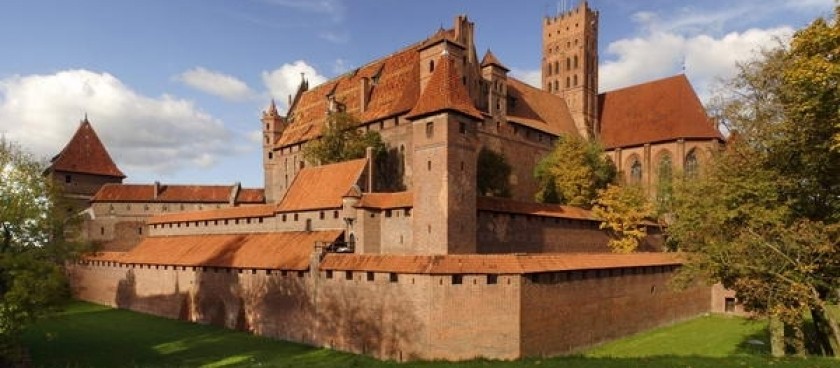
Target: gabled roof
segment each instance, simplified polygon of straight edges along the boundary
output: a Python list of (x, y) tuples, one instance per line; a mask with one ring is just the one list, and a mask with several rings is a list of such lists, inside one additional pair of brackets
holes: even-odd
[(71, 139), (58, 155), (52, 158), (50, 167), (47, 169), (54, 172), (58, 171), (74, 173), (79, 173), (99, 175), (122, 178), (126, 177), (119, 169), (114, 162), (88, 120), (86, 116)]
[(333, 242), (342, 234), (341, 230), (330, 230), (328, 231), (294, 232), (284, 232), (249, 234), (190, 235), (184, 236), (148, 237), (130, 251), (115, 259), (123, 264), (143, 264), (220, 267), (260, 269), (302, 270), (309, 269), (309, 258), (316, 242)]
[(682, 264), (682, 258), (679, 254), (654, 252), (625, 254), (599, 253), (530, 254), (526, 255), (505, 254), (491, 255), (388, 255), (374, 254), (344, 254), (330, 253), (326, 254), (320, 266), (321, 270), (339, 270), (406, 273), (413, 274), (524, 274), (546, 272), (611, 269), (618, 268), (678, 265)]
[(366, 166), (366, 159), (357, 159), (328, 165), (305, 168), (298, 173), (285, 195), (277, 207), (277, 212), (285, 212), (334, 208), (342, 207), (342, 198), (359, 179)]
[(515, 101), (507, 110), (507, 119), (512, 122), (555, 135), (568, 134), (579, 134), (574, 121), (563, 98), (531, 86), (514, 78), (507, 77), (508, 96)]
[[(328, 94), (332, 93), (337, 102), (343, 105), (346, 111), (359, 119), (361, 123), (370, 122), (397, 115), (409, 111), (415, 104), (420, 93), (419, 77), (420, 73), (418, 48), (420, 44), (415, 44), (394, 54), (370, 63), (302, 93), (288, 113), (289, 125), (275, 143), (277, 148), (307, 141), (319, 137), (327, 117), (326, 104)], [(362, 113), (362, 79), (367, 77), (370, 87), (367, 105)]]
[(454, 111), (479, 120), (483, 120), (482, 114), (474, 105), (464, 85), (452, 58), (445, 54), (438, 59), (437, 66), (428, 81), (425, 88), (416, 104), (406, 117), (410, 119), (419, 118), (431, 114), (444, 111)]
[[(228, 203), (235, 186), (211, 185), (159, 185), (157, 198), (155, 195), (155, 184), (116, 184), (110, 183), (102, 186), (94, 196), (91, 202), (161, 202)], [(239, 191), (235, 203), (241, 203), (257, 204), (265, 202), (263, 189), (244, 188)]]
[(506, 71), (509, 71), (509, 69), (503, 65), (489, 49), (488, 49), (481, 61), (480, 65), (482, 68), (486, 66), (494, 65)]
[(724, 139), (707, 115), (700, 101), (685, 75), (674, 76), (604, 93), (599, 95), (600, 117), (600, 140), (607, 149), (681, 139)]

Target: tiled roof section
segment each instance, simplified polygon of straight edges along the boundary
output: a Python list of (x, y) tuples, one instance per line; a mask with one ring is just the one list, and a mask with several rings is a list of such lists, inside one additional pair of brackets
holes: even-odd
[(265, 203), (264, 189), (258, 188), (241, 188), (236, 200), (237, 203), (248, 203), (250, 204)]
[(249, 218), (274, 217), (276, 205), (270, 204), (265, 205), (259, 205), (240, 207), (233, 207), (200, 211), (179, 212), (157, 215), (152, 217), (147, 220), (147, 224), (159, 224), (198, 221)]
[(416, 118), (443, 111), (455, 111), (482, 121), (483, 116), (473, 103), (469, 96), (456, 67), (453, 58), (447, 55), (442, 55), (436, 64), (437, 66), (428, 81), (424, 90), (416, 104), (405, 118)]
[(366, 159), (358, 159), (334, 164), (305, 168), (298, 173), (281, 202), (276, 209), (280, 212), (285, 212), (333, 208), (338, 208), (342, 206), (342, 197), (351, 187), (357, 183), (366, 165)]
[(538, 216), (595, 221), (600, 221), (588, 210), (576, 207), (552, 204), (525, 202), (502, 198), (494, 197), (477, 197), (477, 209), (481, 211), (487, 211)]
[(604, 93), (599, 95), (600, 121), (600, 139), (607, 149), (680, 139), (722, 139), (722, 135), (713, 125), (687, 78), (683, 74), (670, 77)]
[(316, 242), (334, 242), (342, 233), (338, 230), (330, 231), (296, 232), (282, 232), (258, 234), (236, 234), (148, 237), (132, 250), (124, 255), (119, 261), (125, 264), (143, 264), (242, 268), (296, 270), (306, 270), (309, 266), (309, 258)]
[[(361, 123), (371, 122), (409, 111), (417, 101), (419, 94), (419, 58), (418, 45), (413, 45), (399, 52), (368, 64), (354, 71), (345, 74), (303, 93), (289, 113), (290, 124), (275, 144), (277, 148), (307, 141), (319, 137), (327, 116), (327, 95), (332, 92), (337, 102), (343, 104), (346, 111), (359, 119)], [(368, 78), (370, 87), (368, 102), (363, 113), (361, 106), (362, 78)]]
[[(93, 198), (92, 202), (166, 202), (207, 203), (228, 203), (234, 186), (208, 185), (160, 185), (157, 199), (154, 194), (155, 184), (112, 184), (103, 185)], [(237, 203), (264, 203), (263, 189), (254, 189), (242, 188), (237, 198)]]
[(119, 169), (114, 162), (96, 133), (87, 119), (84, 119), (71, 139), (59, 154), (55, 156), (52, 160), (49, 170), (110, 176), (113, 177), (125, 178), (125, 176)]
[(482, 68), (486, 66), (494, 65), (506, 71), (509, 71), (509, 69), (503, 65), (489, 49), (488, 49), (483, 58), (480, 65)]
[(421, 274), (521, 274), (581, 270), (593, 270), (636, 267), (678, 265), (682, 264), (681, 255), (674, 253), (640, 253), (622, 254), (606, 253), (538, 254), (520, 255), (510, 254), (488, 255), (418, 255), (342, 254), (328, 253), (319, 267), (324, 270), (340, 270)]
[(514, 78), (507, 77), (508, 94), (515, 102), (509, 106), (507, 113), (507, 119), (512, 122), (527, 126), (556, 136), (563, 134), (578, 134), (576, 128), (565, 101), (560, 97), (531, 86)]
[(413, 192), (404, 191), (406, 192), (386, 193), (364, 193), (357, 207), (382, 209), (399, 208), (406, 208), (413, 207)]

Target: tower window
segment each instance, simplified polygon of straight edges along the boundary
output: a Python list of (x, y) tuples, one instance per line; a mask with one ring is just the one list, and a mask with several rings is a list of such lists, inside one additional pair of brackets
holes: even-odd
[(429, 72), (433, 72), (434, 70), (435, 64), (434, 66), (434, 62), (433, 60), (429, 62)]
[(566, 88), (569, 88), (570, 86), (570, 79), (567, 75), (566, 80)]
[(426, 137), (430, 139), (431, 138), (433, 137), (434, 131), (434, 122), (427, 122), (425, 131), (426, 133)]
[(574, 56), (574, 61), (573, 65), (576, 70), (578, 68), (579, 60), (577, 55)]
[(555, 74), (559, 73), (559, 62), (557, 61), (555, 61), (554, 66), (554, 72)]
[(269, 160), (273, 159), (273, 153), (271, 152), (268, 153), (268, 158)]
[(467, 132), (467, 127), (465, 122), (459, 122), (459, 133), (462, 134), (466, 134)]
[(566, 69), (569, 70), (571, 69), (571, 58), (567, 58), (566, 61)]
[(574, 84), (574, 86), (577, 86), (578, 84), (578, 76), (576, 75), (575, 74), (573, 78)]
[(71, 175), (65, 175), (65, 183), (71, 183), (72, 180)]

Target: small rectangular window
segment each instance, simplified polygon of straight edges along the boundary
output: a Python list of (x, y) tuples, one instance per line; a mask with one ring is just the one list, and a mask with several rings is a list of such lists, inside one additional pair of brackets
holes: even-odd
[(465, 122), (459, 122), (459, 133), (462, 134), (466, 134), (467, 132), (467, 126)]
[(296, 221), (300, 220), (299, 219), (299, 216), (296, 212), (293, 216), (293, 220)]
[(430, 139), (433, 138), (434, 130), (434, 122), (427, 122), (426, 125), (425, 129), (426, 137)]
[(65, 183), (71, 183), (72, 180), (71, 175), (65, 175)]
[(374, 281), (375, 279), (375, 273), (373, 272), (366, 272), (366, 277), (367, 281)]
[(390, 273), (389, 276), (389, 281), (392, 283), (397, 283), (398, 281), (398, 274), (396, 273)]
[(328, 279), (332, 279), (333, 277), (333, 271), (331, 270), (327, 270), (326, 273), (326, 278)]
[(333, 218), (337, 219), (338, 217), (339, 219), (339, 210), (338, 212), (337, 210), (333, 212)]
[(353, 280), (353, 271), (345, 271), (345, 279), (348, 280)]
[(488, 275), (487, 276), (487, 284), (497, 284), (498, 282), (498, 275), (492, 274)]
[(392, 210), (389, 209), (385, 211), (385, 217), (388, 218), (392, 217)]
[(452, 275), (452, 284), (454, 285), (458, 285), (463, 283), (463, 275)]
[(325, 218), (325, 213), (324, 211), (320, 211), (319, 216), (320, 220), (324, 220)]

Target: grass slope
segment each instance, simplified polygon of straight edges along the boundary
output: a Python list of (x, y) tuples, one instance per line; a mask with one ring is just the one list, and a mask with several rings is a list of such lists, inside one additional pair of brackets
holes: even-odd
[(34, 365), (41, 367), (168, 367), (172, 366), (207, 367), (487, 367), (495, 368), (508, 367), (558, 366), (575, 368), (600, 367), (710, 367), (837, 367), (837, 361), (828, 359), (774, 360), (763, 355), (763, 351), (745, 343), (749, 339), (764, 339), (761, 324), (734, 318), (706, 317), (642, 334), (601, 346), (582, 356), (524, 360), (509, 362), (479, 360), (459, 363), (439, 362), (415, 362), (403, 364), (377, 361), (371, 358), (268, 339), (219, 328), (182, 322), (79, 302), (69, 304), (64, 313), (41, 322), (27, 330), (23, 340), (30, 350)]

